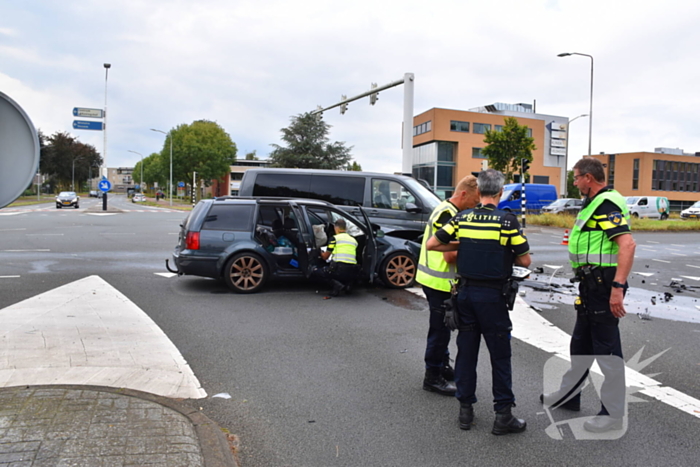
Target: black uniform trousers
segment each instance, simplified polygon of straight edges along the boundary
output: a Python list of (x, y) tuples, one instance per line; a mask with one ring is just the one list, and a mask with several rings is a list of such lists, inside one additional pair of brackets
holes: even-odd
[[(588, 375), (591, 366), (596, 359), (605, 379), (600, 389), (601, 409), (598, 415), (610, 415), (616, 418), (622, 418), (625, 414), (625, 364), (623, 358), (619, 328), (619, 320), (611, 314), (609, 302), (611, 289), (608, 285), (596, 287), (584, 281), (579, 286), (580, 297), (585, 309), (577, 310), (577, 318), (570, 344), (570, 352), (573, 364), (563, 377), (560, 391), (562, 394), (579, 391), (571, 400), (580, 400), (580, 387)], [(615, 268), (606, 268), (605, 277), (611, 276), (605, 284), (611, 284)]]
[(510, 341), (512, 327), (505, 299), (501, 288), (467, 285), (460, 288), (458, 296), (458, 311), (460, 322), (460, 329), (457, 338), (458, 353), (455, 364), (455, 382), (457, 387), (456, 398), (463, 403), (477, 403), (476, 392), (477, 375), (476, 371), (480, 344), (482, 334), (489, 351), (492, 370), (492, 387), (494, 410), (499, 411), (512, 406), (515, 400), (512, 390), (511, 345)]
[(331, 263), (319, 268), (313, 268), (311, 275), (312, 277), (316, 277), (322, 280), (332, 287), (334, 279), (346, 286), (352, 286), (357, 279), (359, 274), (359, 266), (356, 264), (345, 263), (332, 261)]
[(451, 336), (451, 330), (445, 326), (444, 320), (445, 316), (445, 301), (451, 298), (451, 293), (424, 286), (422, 287), (428, 301), (430, 313), (429, 322), (429, 326), (426, 349), (424, 358), (426, 369), (440, 370), (449, 359), (449, 343)]

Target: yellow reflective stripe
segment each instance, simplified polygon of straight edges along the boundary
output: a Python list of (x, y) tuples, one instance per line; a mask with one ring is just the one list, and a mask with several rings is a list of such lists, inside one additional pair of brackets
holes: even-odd
[(473, 227), (486, 228), (499, 229), (500, 231), (501, 224), (497, 223), (484, 223), (474, 222), (464, 221), (460, 221), (459, 224), (460, 228), (462, 228), (462, 226), (467, 227)]
[(585, 225), (588, 227), (593, 228), (595, 228), (597, 223), (595, 220), (588, 220)]
[(483, 230), (471, 229), (461, 230), (460, 228), (459, 235), (460, 239), (463, 238), (471, 239), (488, 240), (499, 240), (500, 236), (500, 232), (492, 230)]
[(515, 246), (520, 245), (526, 242), (526, 239), (520, 235), (516, 235), (518, 236), (511, 237), (511, 245)]

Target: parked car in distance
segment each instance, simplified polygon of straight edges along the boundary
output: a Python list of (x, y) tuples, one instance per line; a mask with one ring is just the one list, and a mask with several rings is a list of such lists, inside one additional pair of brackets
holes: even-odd
[(667, 197), (647, 196), (634, 196), (632, 197), (626, 197), (627, 205), (631, 217), (640, 218), (654, 218), (664, 220), (669, 217), (669, 203)]
[(146, 197), (144, 194), (140, 193), (135, 193), (132, 198), (132, 203), (140, 202), (144, 202), (146, 201)]
[(583, 202), (581, 199), (573, 198), (561, 198), (542, 208), (542, 213), (577, 215), (580, 211), (582, 207)]
[(97, 198), (98, 196), (98, 192), (96, 190), (93, 190), (89, 191), (89, 197), (93, 197)]
[(59, 209), (63, 207), (73, 207), (77, 209), (79, 208), (79, 197), (76, 192), (70, 191), (61, 192), (57, 195), (56, 200), (56, 208)]
[(433, 210), (441, 201), (437, 196), (416, 179), (407, 175), (351, 171), (283, 168), (254, 168), (246, 171), (240, 183), (238, 196), (277, 196), (314, 199), (330, 202), (356, 217), (362, 218), (358, 206), (364, 207), (371, 221), (380, 225), (385, 232), (396, 230), (402, 231), (403, 238), (414, 239), (423, 234), (425, 226)]
[[(525, 183), (526, 210), (531, 211), (539, 211), (544, 207), (557, 200), (557, 193), (554, 185)], [(518, 183), (504, 185), (503, 194), (498, 205), (498, 209), (509, 211), (515, 211), (519, 212), (521, 210), (522, 184)]]
[(685, 210), (681, 211), (680, 216), (683, 219), (700, 219), (700, 201), (698, 201)]
[(270, 280), (309, 279), (312, 267), (320, 264), (319, 252), (334, 236), (333, 224), (339, 218), (345, 219), (348, 233), (358, 241), (357, 255), (361, 282), (374, 282), (377, 277), (389, 288), (404, 288), (413, 285), (417, 267), (417, 255), (421, 246), (411, 241), (384, 234), (377, 225), (371, 224), (364, 210), (360, 209), (363, 220), (353, 217), (341, 209), (325, 201), (305, 199), (253, 197), (223, 197), (200, 201), (182, 223), (178, 241), (172, 256), (175, 269), (171, 269), (166, 259), (167, 270), (183, 275), (193, 275), (220, 279), (233, 291), (239, 293), (252, 293), (260, 291)]

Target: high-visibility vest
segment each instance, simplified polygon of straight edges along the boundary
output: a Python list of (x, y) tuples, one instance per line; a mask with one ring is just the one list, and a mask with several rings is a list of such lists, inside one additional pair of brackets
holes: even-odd
[(358, 244), (356, 240), (350, 235), (344, 232), (335, 235), (334, 240), (335, 245), (333, 251), (332, 260), (340, 263), (357, 264), (356, 252)]
[[(598, 226), (604, 229), (613, 228), (620, 225), (629, 225), (629, 212), (625, 198), (616, 191), (610, 190), (599, 194), (583, 209), (579, 213), (569, 239), (569, 259), (573, 269), (585, 265), (595, 265), (605, 267), (617, 266), (619, 248), (617, 243), (607, 237), (604, 230), (581, 231), (583, 227), (595, 228)], [(606, 200), (613, 202), (620, 210), (620, 216), (610, 216), (606, 215), (598, 216), (593, 215), (597, 208)]]
[(450, 213), (450, 217), (454, 217), (458, 212), (457, 206), (445, 199), (432, 212), (426, 226), (424, 233), (416, 277), (416, 282), (429, 288), (441, 291), (449, 292), (451, 288), (450, 280), (454, 280), (456, 276), (456, 268), (454, 264), (447, 263), (444, 259), (443, 253), (439, 251), (429, 251), (426, 247), (427, 241), (435, 234), (436, 230), (433, 225), (440, 217), (446, 211)]

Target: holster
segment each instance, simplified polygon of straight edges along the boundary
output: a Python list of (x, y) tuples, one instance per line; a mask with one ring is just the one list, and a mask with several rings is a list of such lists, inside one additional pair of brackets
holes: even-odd
[(513, 279), (509, 279), (503, 284), (502, 294), (505, 298), (508, 310), (513, 310), (515, 301), (519, 288), (519, 283)]
[(451, 282), (450, 298), (444, 301), (444, 311), (445, 309), (444, 322), (445, 326), (452, 331), (459, 329), (459, 320), (457, 306), (457, 302), (459, 286), (459, 278)]

